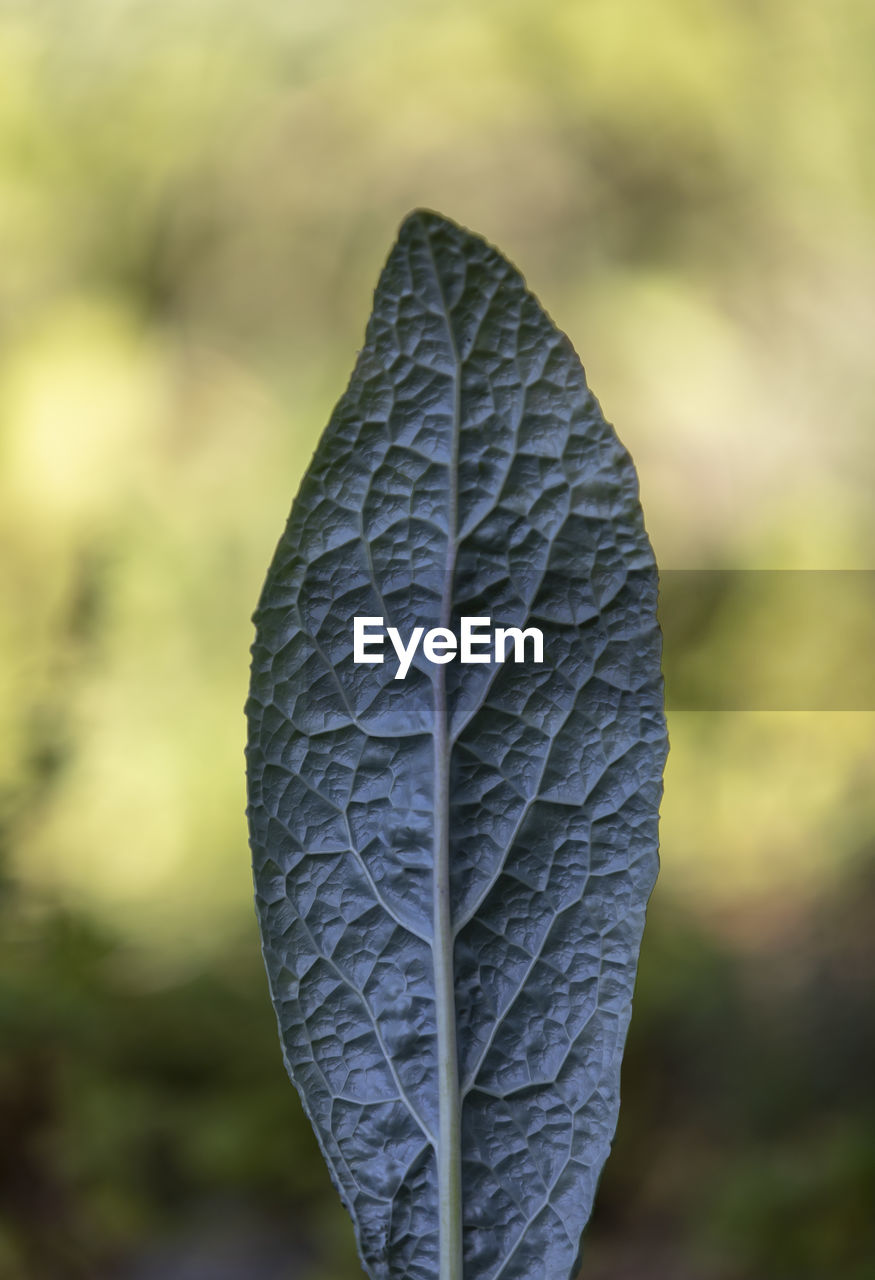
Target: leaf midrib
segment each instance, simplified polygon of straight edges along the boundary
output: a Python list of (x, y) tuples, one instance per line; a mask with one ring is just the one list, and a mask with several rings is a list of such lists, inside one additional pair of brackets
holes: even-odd
[[(436, 1154), (438, 1177), (439, 1226), (439, 1280), (463, 1280), (461, 1162), (461, 1124), (453, 957), (454, 943), (450, 891), (450, 846), (449, 813), (450, 764), (445, 665), (437, 665), (431, 678), (434, 695), (434, 803), (435, 815), (433, 865), (433, 926), (432, 949), (435, 986), (438, 1086), (438, 1138)], [(453, 414), (447, 495), (447, 546), (439, 625), (447, 628), (451, 620), (454, 570), (457, 551), (458, 508), (458, 464), (461, 417), (461, 361), (453, 330), (452, 321), (427, 227), (421, 218), (419, 224), (431, 266), (453, 358)]]

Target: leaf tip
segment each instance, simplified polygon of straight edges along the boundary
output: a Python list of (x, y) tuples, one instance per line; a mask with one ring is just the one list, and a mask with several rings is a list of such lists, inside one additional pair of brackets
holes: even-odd
[(437, 211), (422, 207), (412, 210), (403, 220), (399, 228), (398, 241), (402, 243), (410, 238), (423, 235), (429, 236), (439, 229), (451, 229), (458, 232), (462, 229), (457, 223)]

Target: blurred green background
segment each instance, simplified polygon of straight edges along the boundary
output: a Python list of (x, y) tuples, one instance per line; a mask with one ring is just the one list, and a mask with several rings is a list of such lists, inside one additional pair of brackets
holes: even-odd
[[(638, 464), (647, 523), (662, 568), (874, 568), (875, 10), (869, 0), (494, 0), (488, 3), (297, 0), (0, 0), (0, 1276), (5, 1280), (335, 1280), (358, 1275), (351, 1235), (281, 1063), (251, 909), (242, 756), (251, 610), (298, 481), (359, 348), (376, 278), (402, 215), (428, 205), (480, 231), (512, 257), (583, 356), (591, 384)], [(584, 1255), (588, 1280), (868, 1280), (875, 1275), (875, 841), (875, 716), (870, 712), (721, 712), (673, 711), (662, 832), (663, 873), (653, 901), (624, 1076), (624, 1108)], [(721, 609), (718, 654), (745, 642), (744, 608)]]

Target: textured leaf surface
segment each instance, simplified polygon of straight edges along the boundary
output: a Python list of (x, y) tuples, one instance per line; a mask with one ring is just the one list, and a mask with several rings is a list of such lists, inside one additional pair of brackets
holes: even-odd
[[(588, 389), (580, 362), (509, 263), (485, 242), (434, 214), (415, 213), (406, 220), (379, 283), (364, 349), (308, 470), (268, 574), (256, 619), (249, 717), (249, 811), (258, 916), (285, 1058), (355, 1227), (364, 1264), (374, 1280), (528, 1280), (569, 1277), (616, 1124), (620, 1066), (646, 904), (657, 872), (657, 817), (665, 752), (655, 567), (639, 509), (635, 470)], [(462, 614), (491, 617), (497, 625), (537, 625), (545, 636), (544, 663), (434, 666), (419, 656), (403, 681), (390, 647), (382, 666), (353, 663), (353, 616), (382, 616), (406, 636), (414, 626), (454, 625)]]

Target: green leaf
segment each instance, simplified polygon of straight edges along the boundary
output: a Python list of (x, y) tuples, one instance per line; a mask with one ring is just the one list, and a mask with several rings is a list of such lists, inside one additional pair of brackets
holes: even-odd
[[(521, 1280), (570, 1276), (616, 1124), (620, 1066), (647, 900), (657, 874), (657, 818), (666, 749), (654, 561), (641, 518), (635, 469), (589, 391), (578, 358), (508, 262), (485, 242), (434, 213), (410, 214), (380, 278), (364, 348), (307, 472), (270, 568), (256, 617), (249, 719), (249, 812), (258, 916), (285, 1059), (355, 1228), (363, 1263), (374, 1280)], [(544, 661), (435, 664), (419, 648), (405, 677), (390, 645), (381, 665), (354, 662), (353, 618), (381, 617), (406, 641), (414, 627), (459, 629), (465, 615), (543, 632)]]

